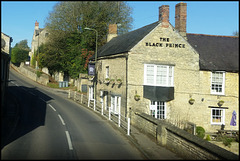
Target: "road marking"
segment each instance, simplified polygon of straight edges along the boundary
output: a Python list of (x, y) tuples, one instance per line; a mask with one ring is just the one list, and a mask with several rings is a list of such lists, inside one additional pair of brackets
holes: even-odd
[(72, 142), (71, 141), (70, 136), (68, 131), (65, 131), (68, 143), (69, 147), (69, 150), (73, 150)]
[(61, 116), (58, 114), (59, 117), (63, 125), (65, 125), (65, 123)]
[(51, 107), (55, 112), (56, 110), (53, 106), (49, 104), (50, 108)]

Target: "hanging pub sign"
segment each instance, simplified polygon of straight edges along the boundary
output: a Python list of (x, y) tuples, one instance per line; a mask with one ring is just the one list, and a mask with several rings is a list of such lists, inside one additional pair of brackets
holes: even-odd
[(91, 76), (95, 76), (95, 64), (90, 64), (89, 62), (88, 67), (88, 75)]

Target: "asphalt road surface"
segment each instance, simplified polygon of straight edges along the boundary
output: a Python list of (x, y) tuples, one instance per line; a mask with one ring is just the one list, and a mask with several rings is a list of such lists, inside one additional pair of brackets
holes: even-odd
[(63, 97), (59, 91), (42, 86), (11, 69), (9, 76), (9, 89), (16, 97), (19, 103), (19, 110), (20, 118), (14, 132), (1, 150), (1, 159), (65, 159), (117, 159), (121, 160), (126, 159), (144, 159), (142, 154), (138, 151), (124, 135), (127, 135), (120, 132), (110, 125), (107, 119), (102, 118), (90, 110), (74, 102)]

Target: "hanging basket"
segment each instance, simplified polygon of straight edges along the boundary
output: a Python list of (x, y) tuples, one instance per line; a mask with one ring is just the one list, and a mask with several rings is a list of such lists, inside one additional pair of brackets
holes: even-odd
[(104, 82), (105, 84), (109, 84), (110, 83), (110, 79), (108, 78), (106, 78)]
[(138, 101), (140, 100), (140, 95), (135, 95), (134, 98), (137, 102)]
[(192, 105), (194, 104), (195, 100), (196, 99), (190, 98), (189, 100), (189, 104)]
[(220, 108), (224, 103), (224, 102), (225, 101), (221, 100), (217, 103)]

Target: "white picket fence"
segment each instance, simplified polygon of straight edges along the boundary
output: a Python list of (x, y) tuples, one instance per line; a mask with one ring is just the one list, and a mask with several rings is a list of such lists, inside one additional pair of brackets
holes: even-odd
[(108, 118), (108, 120), (112, 121), (118, 125), (118, 127), (120, 127), (124, 129), (126, 131), (127, 135), (130, 135), (130, 118), (128, 118), (124, 116), (119, 112), (121, 111), (115, 112), (110, 110), (112, 109), (108, 107), (106, 108), (103, 107), (103, 103), (100, 102), (95, 100), (90, 100), (86, 95), (78, 93), (79, 92), (69, 90), (68, 94), (68, 98), (71, 99), (75, 100), (74, 101), (86, 106), (92, 109), (93, 109), (93, 111), (101, 113), (101, 115), (107, 118)]

